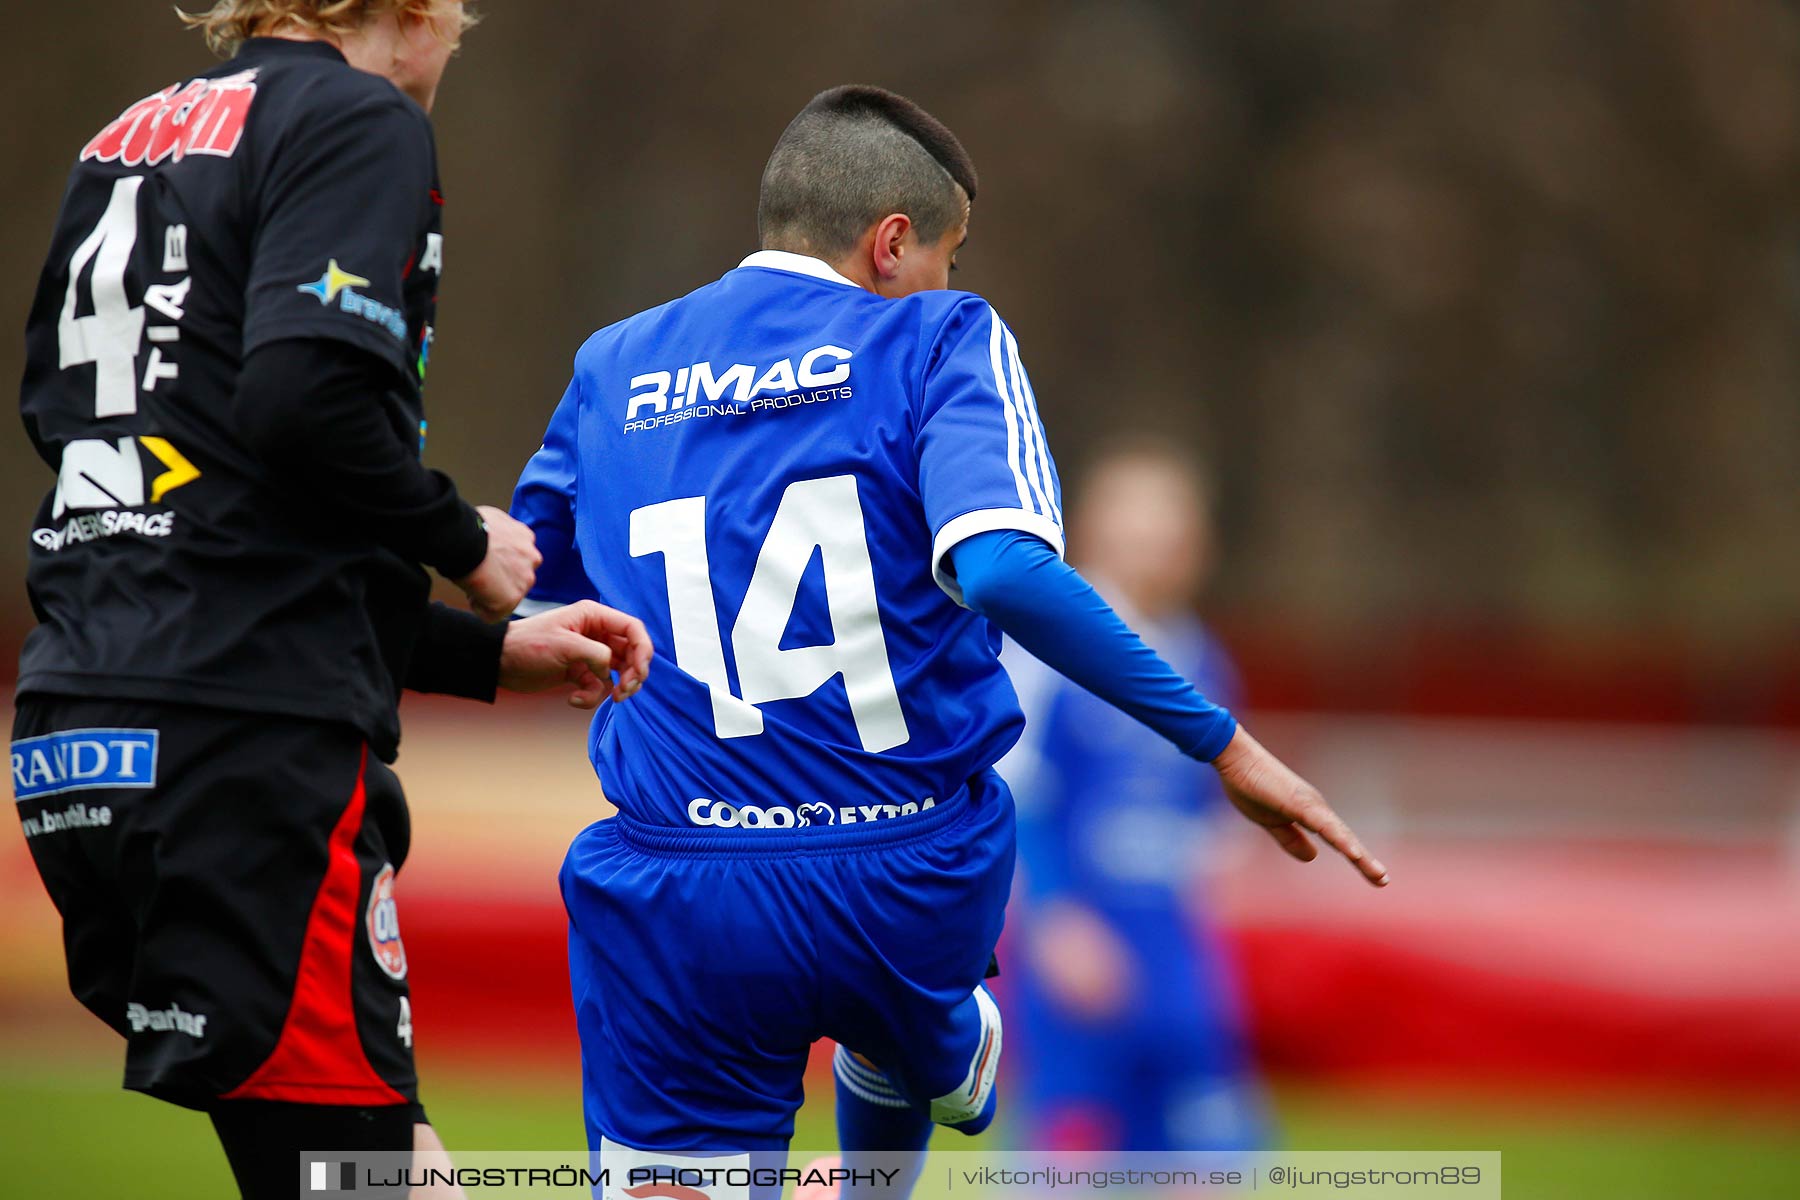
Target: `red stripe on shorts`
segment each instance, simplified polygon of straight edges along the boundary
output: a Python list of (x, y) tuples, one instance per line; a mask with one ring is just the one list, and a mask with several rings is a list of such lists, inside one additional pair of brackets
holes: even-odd
[(222, 1099), (256, 1099), (308, 1104), (381, 1106), (407, 1103), (405, 1098), (377, 1074), (362, 1048), (352, 1000), (354, 954), (362, 873), (354, 850), (364, 813), (367, 750), (365, 746), (351, 798), (330, 836), (326, 871), (311, 909), (291, 1005), (273, 1053), (242, 1083)]

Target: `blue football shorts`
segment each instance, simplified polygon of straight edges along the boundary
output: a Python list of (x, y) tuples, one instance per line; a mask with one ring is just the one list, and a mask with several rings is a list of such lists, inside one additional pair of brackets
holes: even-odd
[(617, 1149), (712, 1154), (784, 1150), (792, 1134), (810, 1046), (825, 1037), (875, 1063), (903, 1099), (949, 1124), (987, 1099), (998, 1054), (998, 1015), (980, 985), (1001, 931), (1015, 854), (1013, 801), (1007, 786), (990, 770), (957, 795), (915, 816), (791, 831), (650, 826), (621, 815), (595, 823), (578, 835), (565, 859), (560, 882), (570, 922), (571, 981), (581, 1043), (586, 1124), (592, 1150)]

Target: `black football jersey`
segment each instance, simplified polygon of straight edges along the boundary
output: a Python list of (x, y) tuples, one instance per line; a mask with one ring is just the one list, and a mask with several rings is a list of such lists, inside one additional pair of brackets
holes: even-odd
[(228, 63), (134, 103), (80, 150), (29, 319), (21, 408), (28, 435), (57, 476), (32, 529), (28, 589), (39, 623), (23, 647), (18, 692), (178, 702), (351, 721), (385, 758), (395, 752), (399, 681), (427, 606), (428, 576), (357, 529), (318, 519), (318, 498), (275, 489), (232, 431), (232, 399), (246, 354), (281, 339), (334, 339), (367, 350), (393, 366), (386, 393), (373, 396), (402, 436), (423, 442), (422, 390), (444, 250), (434, 137), (426, 113), (384, 79), (356, 70), (325, 43), (253, 39)]

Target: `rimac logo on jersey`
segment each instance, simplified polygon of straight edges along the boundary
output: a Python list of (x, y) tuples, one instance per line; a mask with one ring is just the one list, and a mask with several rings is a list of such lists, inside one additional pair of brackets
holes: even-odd
[(395, 896), (395, 868), (390, 864), (385, 864), (374, 880), (365, 919), (367, 934), (371, 950), (377, 963), (387, 975), (396, 980), (403, 980), (407, 973), (407, 960), (399, 929)]
[(177, 163), (189, 155), (232, 156), (240, 143), (257, 89), (255, 68), (231, 76), (171, 86), (128, 107), (85, 146), (80, 155), (82, 161), (118, 162), (125, 166), (156, 165), (167, 159)]
[(64, 731), (15, 741), (11, 743), (11, 767), (16, 801), (23, 801), (72, 791), (103, 788), (150, 788), (155, 786), (159, 731), (151, 729), (94, 728)]
[(342, 269), (335, 258), (329, 260), (324, 272), (318, 280), (298, 285), (296, 291), (315, 297), (323, 307), (335, 303), (342, 312), (359, 317), (386, 330), (390, 335), (403, 342), (407, 340), (407, 326), (404, 316), (400, 311), (361, 294), (354, 289), (370, 286), (371, 280)]
[(849, 398), (852, 351), (832, 344), (813, 348), (795, 359), (787, 356), (766, 367), (738, 362), (717, 370), (711, 361), (698, 362), (672, 371), (651, 371), (630, 378), (624, 432), (637, 432), (692, 419), (772, 411)]

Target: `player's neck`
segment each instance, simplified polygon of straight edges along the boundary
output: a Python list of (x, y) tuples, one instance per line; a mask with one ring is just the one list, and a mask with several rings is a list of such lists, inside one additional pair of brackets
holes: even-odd
[(881, 294), (873, 263), (864, 255), (854, 253), (837, 261), (822, 260), (839, 274), (870, 293)]
[(867, 291), (879, 294), (872, 262), (867, 261), (866, 257), (855, 251), (835, 261), (815, 252), (810, 247), (790, 245), (765, 245), (760, 246), (762, 250), (786, 253), (815, 260), (824, 264), (844, 279)]
[(253, 32), (253, 37), (302, 42), (320, 42), (331, 45), (344, 53), (343, 39), (296, 24), (285, 24), (276, 26), (258, 28)]
[(352, 67), (388, 80), (418, 103), (429, 114), (435, 100), (435, 86), (425, 91), (398, 77), (397, 67), (401, 60), (400, 34), (397, 23), (374, 21), (350, 34), (335, 37), (292, 24), (260, 32), (257, 36), (304, 42), (321, 42), (335, 47)]

